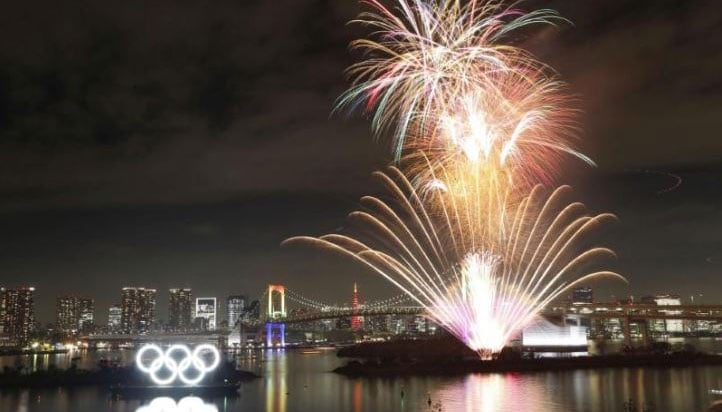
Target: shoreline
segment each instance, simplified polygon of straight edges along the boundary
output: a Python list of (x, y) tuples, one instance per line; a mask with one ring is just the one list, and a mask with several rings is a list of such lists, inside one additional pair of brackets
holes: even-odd
[(37, 350), (12, 349), (11, 349), (5, 350), (0, 350), (0, 357), (7, 356), (23, 356), (38, 355), (61, 354), (65, 354), (70, 351), (67, 349)]
[(452, 360), (445, 362), (434, 361), (382, 362), (352, 360), (345, 365), (335, 368), (333, 372), (347, 376), (356, 377), (395, 376), (426, 375), (459, 375), (471, 373), (503, 373), (516, 372), (520, 373), (612, 368), (637, 367), (656, 368), (674, 368), (681, 367), (722, 365), (722, 356), (712, 354), (677, 352), (668, 354), (618, 354), (561, 358), (548, 358), (504, 360), (500, 359), (484, 361), (477, 359)]
[[(90, 370), (86, 369), (62, 369), (40, 370), (30, 373), (22, 373), (18, 371), (6, 371), (0, 374), (0, 390), (32, 388), (65, 388), (95, 386), (132, 385), (142, 384), (145, 380), (134, 368), (126, 367), (115, 367), (111, 368), (103, 368)], [(220, 371), (211, 378), (207, 384), (212, 386), (215, 382), (228, 383), (239, 383), (253, 380), (260, 377), (253, 372), (242, 370), (229, 369), (224, 371)]]
[[(697, 351), (691, 345), (675, 352), (668, 343), (656, 342), (647, 347), (630, 349), (620, 352), (596, 355), (549, 357), (535, 357), (532, 351), (522, 352), (521, 348), (506, 347), (492, 360), (480, 360), (478, 354), (453, 338), (446, 336), (439, 338), (424, 340), (401, 340), (382, 342), (365, 342), (338, 350), (337, 357), (349, 359), (346, 364), (333, 370), (336, 373), (348, 376), (438, 375), (456, 375), (472, 373), (529, 372), (573, 370), (630, 367), (665, 368), (710, 365), (722, 365), (722, 355)], [(564, 347), (553, 350), (546, 348), (544, 352), (563, 352)]]

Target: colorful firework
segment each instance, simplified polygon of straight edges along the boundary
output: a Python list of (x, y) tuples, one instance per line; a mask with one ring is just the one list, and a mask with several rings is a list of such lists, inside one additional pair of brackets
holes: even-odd
[(523, 49), (507, 43), (510, 34), (530, 25), (551, 25), (564, 20), (551, 10), (524, 12), (494, 0), (398, 0), (396, 9), (388, 9), (377, 0), (366, 0), (371, 9), (356, 21), (375, 29), (371, 37), (352, 43), (368, 57), (350, 68), (354, 84), (340, 99), (339, 107), (363, 104), (372, 115), (374, 132), (393, 131), (395, 155), (402, 169), (391, 167), (389, 173), (376, 173), (389, 189), (390, 201), (368, 196), (361, 199), (368, 210), (353, 212), (350, 219), (357, 221), (369, 238), (335, 234), (318, 237), (296, 237), (285, 241), (311, 243), (345, 254), (383, 276), (426, 310), (427, 316), (486, 358), (499, 351), (548, 304), (575, 284), (599, 277), (625, 278), (611, 271), (589, 271), (586, 266), (615, 253), (604, 247), (584, 248), (590, 234), (614, 216), (607, 214), (588, 216), (582, 203), (564, 201), (570, 189), (563, 185), (546, 197), (539, 183), (549, 183), (558, 177), (560, 158), (567, 153), (593, 165), (589, 158), (573, 149), (569, 143), (576, 136), (575, 113), (565, 87), (552, 70)]
[(607, 270), (589, 271), (588, 267), (602, 258), (614, 257), (614, 252), (604, 247), (585, 247), (589, 235), (615, 216), (608, 214), (588, 215), (580, 202), (564, 202), (570, 190), (566, 185), (559, 188), (546, 197), (540, 186), (535, 187), (520, 203), (496, 218), (505, 221), (492, 226), (506, 229), (491, 237), (487, 231), (481, 237), (476, 230), (465, 230), (467, 224), (451, 217), (463, 214), (458, 210), (449, 210), (444, 214), (430, 213), (422, 196), (400, 170), (392, 167), (389, 174), (375, 174), (387, 185), (391, 197), (389, 201), (369, 196), (361, 199), (367, 210), (354, 212), (349, 216), (367, 234), (364, 238), (332, 233), (318, 238), (304, 236), (288, 239), (285, 243), (302, 242), (320, 246), (351, 257), (388, 280), (426, 310), (427, 316), (485, 358), (498, 351), (535, 318), (544, 307), (575, 284), (604, 276), (625, 280), (621, 275)]
[(432, 156), (435, 162), (457, 162), (460, 158), (473, 164), (488, 163), (508, 174), (507, 179), (520, 174), (518, 183), (550, 182), (556, 174), (558, 155), (570, 153), (591, 164), (591, 160), (569, 146), (567, 142), (575, 136), (574, 111), (568, 108), (570, 100), (555, 73), (523, 49), (503, 42), (522, 27), (541, 24), (549, 25), (564, 20), (551, 10), (539, 10), (526, 13), (498, 2), (469, 1), (464, 4), (458, 0), (398, 0), (396, 9), (389, 9), (376, 0), (368, 0), (371, 10), (355, 21), (375, 29), (370, 39), (356, 40), (352, 45), (368, 58), (350, 67), (349, 73), (354, 80), (353, 86), (339, 99), (339, 106), (355, 107), (363, 102), (367, 111), (373, 113), (373, 127), (376, 132), (393, 129), (396, 158), (400, 161), (405, 155), (412, 158), (419, 149)]

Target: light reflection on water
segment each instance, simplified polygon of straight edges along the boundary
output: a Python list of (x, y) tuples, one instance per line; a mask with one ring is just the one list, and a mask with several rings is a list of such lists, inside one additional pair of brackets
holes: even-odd
[(177, 402), (174, 399), (166, 397), (159, 397), (154, 399), (147, 405), (139, 407), (135, 412), (218, 412), (218, 408), (213, 404), (206, 404), (201, 398), (193, 397), (186, 397)]
[[(296, 411), (439, 411), (540, 412), (583, 411), (594, 412), (621, 411), (625, 402), (631, 398), (641, 411), (644, 405), (654, 407), (653, 411), (704, 411), (716, 398), (708, 393), (710, 389), (722, 389), (722, 366), (685, 368), (611, 369), (532, 373), (482, 374), (441, 377), (408, 377), (361, 379), (344, 377), (328, 372), (342, 363), (332, 351), (299, 352), (295, 351), (257, 351), (244, 353), (239, 359), (239, 367), (258, 373), (262, 378), (242, 384), (239, 398), (204, 400), (220, 412), (241, 411), (289, 412)], [(27, 390), (0, 390), (0, 411), (45, 412), (81, 412), (85, 411), (146, 412), (149, 401), (112, 401), (106, 388), (87, 388)], [(28, 365), (69, 362), (58, 359), (48, 361), (43, 357), (59, 355), (40, 355)], [(116, 355), (133, 361), (131, 351)], [(0, 364), (13, 364), (13, 359), (1, 358)], [(78, 359), (78, 364), (93, 363), (87, 359)]]
[(472, 374), (458, 380), (450, 380), (446, 382), (438, 389), (430, 394), (432, 410), (440, 406), (443, 410), (471, 412), (476, 411), (496, 411), (501, 410), (533, 412), (555, 410), (551, 390), (536, 382), (525, 379), (524, 375), (510, 374)]
[(61, 369), (65, 369), (74, 364), (81, 369), (91, 369), (97, 366), (99, 360), (103, 359), (116, 361), (122, 363), (127, 364), (133, 361), (134, 357), (134, 351), (128, 350), (99, 350), (95, 351), (77, 350), (72, 350), (66, 353), (52, 354), (37, 354), (18, 356), (0, 356), (0, 369), (7, 366), (12, 367), (22, 366), (26, 368), (30, 371), (45, 370), (52, 366)]
[(264, 351), (265, 368), (262, 375), (265, 382), (266, 404), (266, 412), (282, 412), (287, 410), (287, 372), (286, 367), (288, 358), (284, 351), (276, 350)]

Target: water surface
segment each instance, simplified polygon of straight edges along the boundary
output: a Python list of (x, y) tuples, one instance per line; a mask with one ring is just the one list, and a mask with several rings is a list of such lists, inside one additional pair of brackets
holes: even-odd
[[(276, 412), (299, 411), (421, 411), (425, 410), (511, 412), (623, 411), (626, 400), (632, 398), (641, 411), (643, 404), (655, 411), (704, 411), (715, 398), (709, 394), (709, 389), (722, 389), (722, 366), (679, 368), (627, 368), (529, 373), (472, 374), (450, 377), (349, 378), (329, 372), (342, 363), (331, 349), (308, 351), (259, 351), (244, 353), (239, 360), (240, 367), (260, 374), (262, 378), (243, 384), (238, 398), (206, 399), (221, 411), (259, 411)], [(150, 402), (112, 400), (106, 388), (90, 388), (26, 390), (0, 390), (0, 411), (43, 412), (76, 412), (93, 411), (135, 412)], [(41, 368), (51, 364), (66, 368), (71, 362), (72, 355), (47, 355), (34, 357), (0, 357), (0, 366), (22, 363), (32, 368)], [(114, 357), (131, 362), (133, 355), (131, 351), (109, 353), (97, 352), (83, 353), (76, 361), (79, 367), (90, 367), (101, 357)], [(722, 345), (720, 341), (710, 341), (708, 345)]]

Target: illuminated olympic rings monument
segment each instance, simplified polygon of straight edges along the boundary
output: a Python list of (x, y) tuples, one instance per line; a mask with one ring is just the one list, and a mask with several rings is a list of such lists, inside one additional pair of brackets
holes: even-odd
[[(220, 362), (220, 354), (215, 346), (208, 344), (197, 345), (192, 351), (187, 345), (175, 344), (170, 346), (165, 351), (155, 344), (146, 344), (136, 354), (136, 365), (138, 369), (148, 375), (155, 384), (161, 386), (170, 385), (179, 380), (184, 384), (190, 386), (198, 385), (205, 378), (206, 374), (216, 369)], [(163, 375), (159, 374), (163, 370)]]

